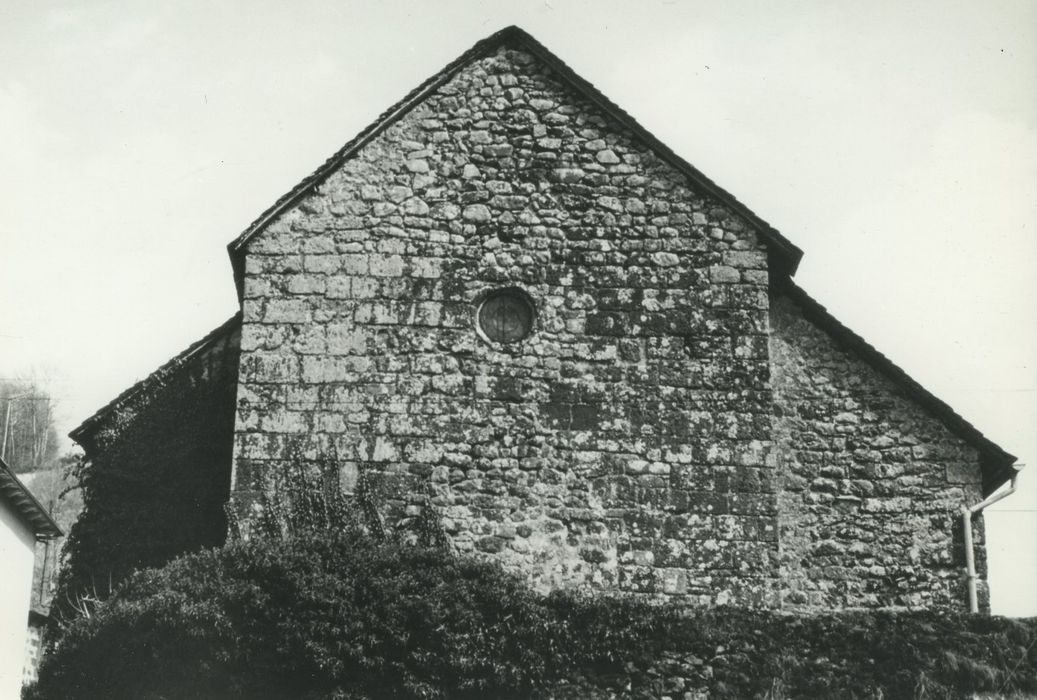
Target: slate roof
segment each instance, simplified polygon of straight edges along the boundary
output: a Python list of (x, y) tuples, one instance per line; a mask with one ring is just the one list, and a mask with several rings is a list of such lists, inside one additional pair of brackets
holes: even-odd
[(62, 532), (56, 523), (42, 505), (0, 457), (0, 497), (30, 529), (37, 540), (46, 540), (62, 536)]
[(375, 137), (403, 116), (467, 65), (490, 54), (502, 46), (524, 49), (547, 65), (563, 80), (644, 142), (659, 156), (683, 174), (697, 187), (745, 218), (762, 237), (774, 259), (771, 266), (789, 275), (794, 273), (803, 255), (801, 250), (747, 207), (678, 155), (586, 80), (577, 74), (559, 58), (525, 31), (515, 26), (510, 26), (482, 40), (388, 109), (312, 173), (279, 199), (246, 228), (228, 247), (240, 301), (243, 292), (244, 252), (248, 242), (278, 216), (316, 188), (322, 182)]
[(939, 419), (949, 430), (977, 450), (982, 458), (984, 488), (985, 495), (991, 493), (1010, 479), (1014, 472), (1013, 465), (1018, 459), (993, 442), (947, 404), (926, 389), (880, 351), (834, 317), (827, 309), (791, 280), (786, 280), (777, 288), (800, 307), (806, 317), (836, 340), (841, 346), (853, 352), (904, 390), (915, 401), (932, 415)]
[(144, 392), (162, 385), (164, 381), (197, 354), (215, 343), (228, 337), (241, 326), (241, 311), (162, 365), (156, 370), (124, 391), (85, 420), (68, 435), (80, 445), (113, 412)]

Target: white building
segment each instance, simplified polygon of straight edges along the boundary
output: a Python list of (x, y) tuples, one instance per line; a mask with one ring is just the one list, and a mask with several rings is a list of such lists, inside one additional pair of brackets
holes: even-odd
[(0, 562), (3, 566), (2, 585), (0, 589), (0, 700), (16, 699), (20, 696), (27, 635), (34, 561), (35, 542), (60, 536), (61, 531), (47, 512), (4, 462), (0, 458)]

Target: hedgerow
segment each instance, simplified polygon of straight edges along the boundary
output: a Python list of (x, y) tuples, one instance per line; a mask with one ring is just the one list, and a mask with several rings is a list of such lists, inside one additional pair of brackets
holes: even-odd
[(630, 600), (558, 593), (542, 598), (495, 564), (452, 555), (444, 548), (406, 545), (353, 532), (312, 537), (294, 536), (238, 542), (181, 558), (163, 568), (139, 571), (88, 616), (75, 621), (45, 659), (37, 686), (27, 695), (34, 700), (109, 698), (310, 698), (659, 697), (698, 689), (716, 697), (809, 697), (911, 698), (967, 697), (974, 693), (1037, 694), (1037, 622), (928, 612), (857, 612), (807, 616), (731, 608), (689, 609)]
[(74, 622), (42, 666), (37, 698), (245, 697), (269, 698), (386, 696), (437, 697), (448, 687), (453, 695), (474, 697), (528, 691), (556, 672), (549, 650), (556, 646), (557, 622), (518, 581), (490, 565), (446, 556), (442, 550), (373, 542), (369, 537), (344, 536), (317, 540), (286, 539), (236, 543), (183, 558), (162, 569), (139, 572), (92, 616)]

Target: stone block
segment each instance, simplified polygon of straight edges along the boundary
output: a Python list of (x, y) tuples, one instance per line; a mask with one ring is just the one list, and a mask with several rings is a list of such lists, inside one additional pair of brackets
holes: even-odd
[(709, 278), (711, 282), (723, 284), (730, 284), (739, 282), (741, 278), (739, 271), (733, 267), (726, 265), (714, 265), (709, 270)]
[(311, 317), (310, 306), (305, 300), (285, 298), (287, 299), (272, 299), (266, 302), (262, 319), (263, 323), (307, 323)]
[(258, 352), (242, 356), (242, 370), (251, 381), (262, 383), (276, 383), (287, 384), (299, 380), (299, 358), (293, 355), (281, 354), (267, 354)]
[(403, 275), (404, 269), (404, 261), (402, 257), (398, 255), (371, 255), (369, 258), (369, 265), (370, 275), (377, 277), (399, 277)]
[(474, 223), (481, 223), (488, 222), (491, 218), (490, 210), (484, 204), (472, 204), (464, 208), (462, 216), (467, 221)]

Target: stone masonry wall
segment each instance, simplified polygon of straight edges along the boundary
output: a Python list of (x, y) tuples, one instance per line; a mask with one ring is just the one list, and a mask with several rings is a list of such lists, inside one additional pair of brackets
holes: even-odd
[[(458, 549), (494, 555), (544, 589), (567, 586), (680, 596), (702, 603), (776, 604), (776, 508), (769, 438), (772, 410), (769, 380), (766, 252), (743, 220), (693, 190), (675, 170), (525, 52), (505, 48), (470, 64), (369, 143), (294, 208), (284, 213), (248, 244), (245, 266), (241, 365), (235, 447), (234, 503), (246, 520), (260, 496), (300, 487), (288, 465), (301, 462), (317, 480), (320, 460), (334, 460), (346, 490), (364, 473), (378, 486), (390, 527), (402, 527), (430, 501)], [(476, 334), (474, 312), (486, 292), (511, 285), (525, 290), (536, 304), (534, 335), (514, 346), (490, 343)]]
[[(781, 490), (778, 498), (783, 607), (827, 607), (832, 608), (894, 606), (963, 608), (966, 604), (960, 508), (982, 499), (978, 453), (926, 412), (899, 387), (815, 325), (790, 298), (777, 295), (771, 305), (771, 344), (775, 415), (775, 439), (780, 455)], [(985, 576), (981, 518), (974, 521), (979, 571)], [(985, 581), (979, 583), (984, 608), (987, 600)]]

